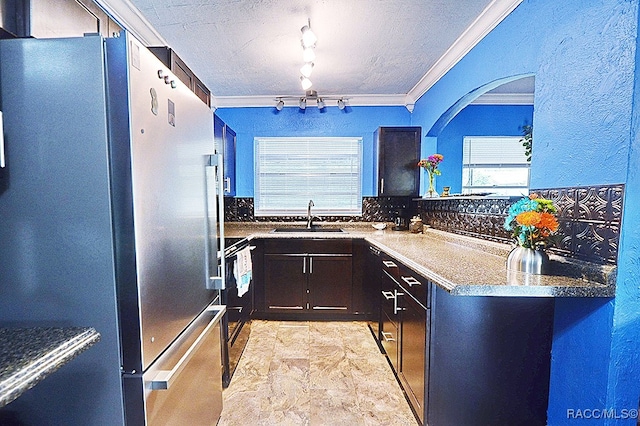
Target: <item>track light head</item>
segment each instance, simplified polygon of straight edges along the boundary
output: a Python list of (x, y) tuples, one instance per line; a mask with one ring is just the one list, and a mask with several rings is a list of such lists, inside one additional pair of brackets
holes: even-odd
[(307, 109), (306, 108), (306, 98), (300, 98), (299, 104), (299, 108), (303, 110)]
[(303, 51), (303, 61), (306, 62), (311, 62), (315, 60), (315, 52), (313, 48), (311, 47), (305, 47)]
[(307, 78), (309, 78), (313, 70), (314, 64), (313, 62), (306, 62), (300, 69), (300, 71), (303, 76)]
[(301, 28), (302, 36), (302, 43), (303, 47), (307, 48), (310, 47), (315, 47), (315, 43), (317, 42), (317, 37), (313, 32), (311, 29), (310, 20), (308, 20), (308, 25), (306, 25)]
[(339, 99), (337, 102), (338, 107), (340, 110), (344, 110), (346, 105), (343, 99)]
[(323, 99), (318, 97), (317, 104), (318, 109), (323, 109), (325, 107), (325, 103)]
[(306, 77), (302, 76), (300, 77), (302, 88), (302, 89), (306, 91), (307, 90), (312, 86), (312, 82)]
[(283, 109), (284, 105), (284, 101), (282, 99), (278, 99), (278, 101), (276, 105), (276, 109), (279, 111), (281, 111)]

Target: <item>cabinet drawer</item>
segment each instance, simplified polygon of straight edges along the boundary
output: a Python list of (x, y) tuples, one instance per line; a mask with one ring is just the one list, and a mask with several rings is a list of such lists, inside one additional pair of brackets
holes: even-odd
[(399, 333), (399, 329), (396, 323), (390, 320), (388, 316), (383, 313), (382, 316), (380, 332), (381, 344), (386, 354), (393, 369), (396, 374), (399, 370), (399, 352), (398, 347)]
[(352, 241), (349, 239), (302, 239), (288, 238), (286, 239), (269, 239), (265, 240), (265, 253), (271, 253), (276, 254), (280, 253), (311, 254), (352, 254)]
[(398, 280), (400, 275), (399, 264), (396, 260), (389, 256), (383, 253), (380, 257), (382, 265), (382, 271), (388, 274), (396, 280)]
[(404, 290), (411, 295), (421, 304), (426, 308), (430, 308), (429, 295), (430, 282), (428, 280), (416, 273), (411, 269), (401, 264), (399, 264), (398, 271), (399, 275), (397, 281)]

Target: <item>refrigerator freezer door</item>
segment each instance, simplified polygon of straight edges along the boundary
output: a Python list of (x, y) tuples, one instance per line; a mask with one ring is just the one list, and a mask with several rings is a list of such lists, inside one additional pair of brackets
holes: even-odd
[(214, 298), (217, 292), (207, 289), (208, 275), (206, 257), (206, 217), (205, 168), (213, 149), (213, 113), (150, 52), (129, 35), (107, 40), (107, 66), (109, 87), (113, 189), (119, 293), (123, 349), (123, 371), (144, 371), (156, 358)]
[(124, 376), (125, 389), (134, 389), (139, 385), (144, 386), (144, 411), (140, 405), (135, 410), (139, 416), (145, 416), (145, 424), (150, 426), (159, 425), (216, 425), (222, 409), (222, 373), (221, 350), (221, 320), (225, 312), (225, 306), (210, 305), (189, 327), (149, 368), (142, 377)]

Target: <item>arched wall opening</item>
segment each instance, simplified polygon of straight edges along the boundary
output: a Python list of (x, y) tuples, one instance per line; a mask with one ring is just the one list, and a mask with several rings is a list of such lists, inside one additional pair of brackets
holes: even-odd
[(426, 153), (437, 152), (445, 156), (445, 161), (439, 166), (442, 173), (436, 180), (436, 190), (441, 193), (444, 186), (448, 186), (452, 194), (462, 193), (463, 159), (463, 140), (465, 136), (498, 136), (523, 137), (524, 126), (533, 124), (534, 96), (535, 77), (531, 74), (521, 74), (497, 79), (475, 89), (462, 97), (443, 113), (440, 117), (426, 133), (425, 145), (430, 145)]

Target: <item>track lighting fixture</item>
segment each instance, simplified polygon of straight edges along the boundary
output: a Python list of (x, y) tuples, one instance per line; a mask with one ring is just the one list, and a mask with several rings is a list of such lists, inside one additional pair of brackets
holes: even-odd
[(313, 90), (307, 90), (304, 97), (284, 96), (276, 98), (276, 110), (281, 111), (285, 104), (285, 100), (296, 101), (298, 106), (301, 110), (305, 110), (309, 101), (315, 101), (317, 108), (320, 110), (325, 109), (327, 100), (337, 101), (337, 105), (340, 110), (344, 110), (346, 107), (345, 97), (333, 97), (331, 96), (319, 97), (317, 91)]
[(310, 19), (308, 19), (308, 23), (301, 28), (302, 35), (301, 42), (303, 49), (303, 61), (306, 63), (299, 69), (302, 75), (301, 82), (303, 90), (307, 90), (313, 85), (309, 78), (313, 70), (314, 64), (312, 61), (315, 59), (315, 52), (314, 50), (317, 40), (316, 36), (311, 29)]

